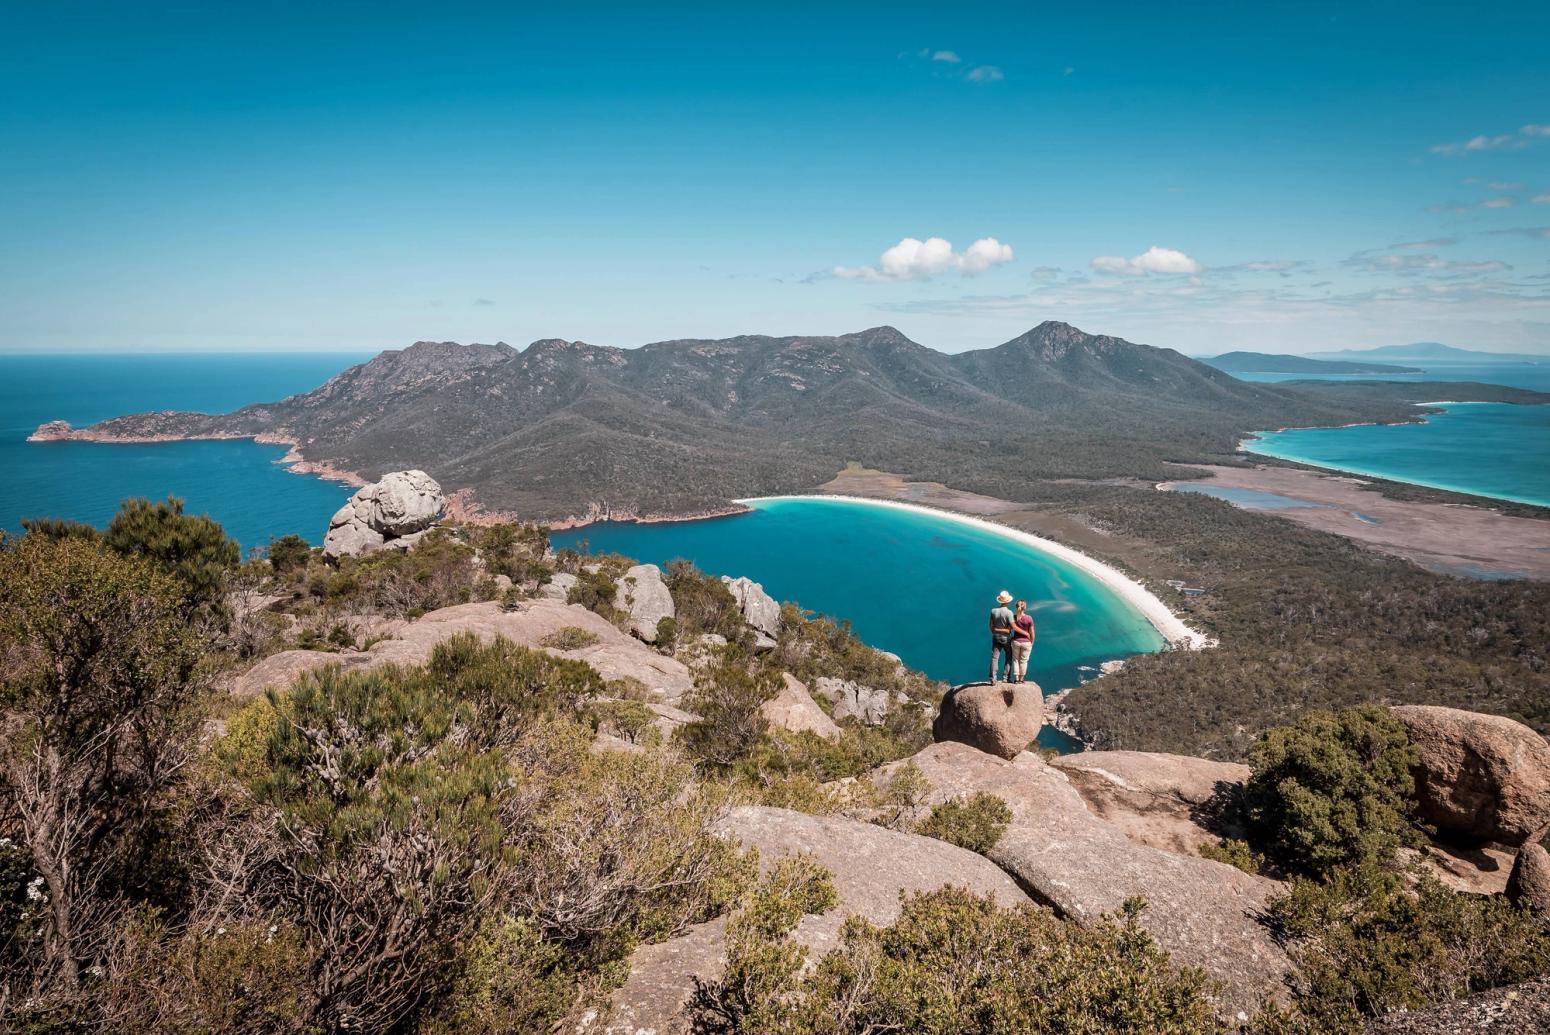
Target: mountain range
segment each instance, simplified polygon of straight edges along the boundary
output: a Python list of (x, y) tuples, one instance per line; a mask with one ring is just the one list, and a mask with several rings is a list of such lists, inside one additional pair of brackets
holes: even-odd
[(1348, 375), (1361, 374), (1389, 374), (1422, 372), (1418, 368), (1382, 363), (1349, 362), (1314, 359), (1305, 356), (1236, 351), (1213, 357), (1203, 358), (1203, 362), (1224, 371), (1243, 373), (1295, 373)]
[(850, 462), (1009, 498), (1032, 499), (1045, 479), (1162, 478), (1179, 473), (1168, 464), (1231, 455), (1243, 433), (1264, 428), (1404, 419), (1414, 411), (1403, 401), (1322, 396), (1314, 387), (1249, 384), (1179, 353), (1049, 322), (994, 347), (948, 355), (914, 342), (890, 326), (841, 335), (672, 340), (626, 349), (548, 338), (526, 347), (423, 341), (350, 368), (313, 391), (221, 415), (165, 411), (117, 417), (78, 431), (58, 421), (33, 437), (129, 441), (179, 438), (250, 437), (294, 443), (308, 461), (371, 478), (401, 468), (424, 468), (449, 490), (470, 489), (483, 507), (547, 521), (589, 515), (678, 515), (719, 509), (738, 497), (812, 488)]
[(1352, 360), (1372, 359), (1379, 360), (1422, 360), (1483, 363), (1488, 362), (1543, 362), (1547, 357), (1521, 353), (1497, 353), (1465, 349), (1436, 342), (1419, 342), (1370, 348), (1308, 353), (1310, 357), (1323, 359)]

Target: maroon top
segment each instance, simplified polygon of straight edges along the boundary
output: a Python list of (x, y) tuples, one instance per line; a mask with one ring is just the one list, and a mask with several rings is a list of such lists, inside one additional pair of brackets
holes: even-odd
[(1025, 613), (1014, 618), (1013, 636), (1016, 641), (1028, 641), (1032, 639), (1032, 631), (1035, 623), (1031, 616)]

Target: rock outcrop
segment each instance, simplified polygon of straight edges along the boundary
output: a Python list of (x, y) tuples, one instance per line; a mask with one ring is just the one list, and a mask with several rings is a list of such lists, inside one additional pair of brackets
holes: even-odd
[(1215, 825), (1225, 799), (1251, 775), (1248, 766), (1169, 754), (1128, 751), (1092, 751), (1057, 757), (1049, 763), (1066, 774), (1091, 811), (1137, 843), (1188, 856), (1197, 856), (1201, 847), (1218, 842), (1223, 834)]
[[(376, 643), (368, 651), (340, 654), (312, 651), (288, 651), (264, 660), (233, 681), (230, 692), (237, 697), (251, 697), (269, 687), (286, 690), (305, 672), (336, 663), (348, 671), (367, 670), (385, 664), (419, 665), (428, 660), (435, 646), (461, 632), (471, 632), (486, 639), (501, 635), (523, 646), (539, 648), (591, 664), (605, 680), (629, 676), (642, 682), (654, 696), (648, 704), (677, 705), (694, 681), (684, 664), (656, 652), (584, 607), (551, 600), (531, 600), (518, 610), (506, 611), (496, 602), (463, 604), (433, 611), (405, 625), (389, 638)], [(543, 647), (540, 641), (566, 627), (578, 627), (599, 637), (596, 643), (577, 650), (563, 652)]]
[(630, 630), (645, 643), (657, 643), (659, 624), (663, 619), (674, 618), (676, 614), (674, 601), (659, 568), (653, 564), (638, 564), (626, 571), (618, 583), (618, 604), (628, 613)]
[(1458, 1035), (1467, 1031), (1479, 1035), (1534, 1035), (1550, 1031), (1550, 977), (1541, 977), (1518, 985), (1498, 987), (1468, 999), (1460, 999), (1417, 1010), (1392, 1012), (1369, 1023), (1365, 1030), (1370, 1035)]
[(437, 482), (422, 470), (390, 472), (377, 482), (360, 488), (333, 516), (323, 544), (324, 555), (331, 559), (368, 552), (387, 546), (406, 548), (417, 542), (420, 535), (439, 520), (446, 508), (446, 501)]
[(1410, 705), (1391, 709), (1405, 724), (1413, 743), (1420, 749), (1421, 759), (1415, 771), (1420, 815), (1442, 833), (1517, 845), (1541, 839), (1550, 828), (1550, 744), (1531, 728), (1508, 718), (1442, 707)]
[(1043, 723), (1043, 698), (1039, 686), (1032, 682), (1018, 683), (965, 683), (946, 692), (933, 727), (933, 735), (936, 742), (957, 741), (1004, 759), (1012, 759), (1035, 739)]
[[(950, 884), (992, 897), (1003, 908), (1029, 902), (1013, 880), (986, 859), (945, 842), (838, 817), (818, 817), (782, 809), (745, 807), (734, 810), (719, 823), (719, 831), (759, 851), (761, 866), (767, 868), (785, 855), (808, 851), (831, 872), (840, 905), (822, 916), (804, 916), (794, 936), (815, 958), (837, 946), (840, 927), (847, 916), (856, 915), (883, 926), (898, 918), (901, 894), (930, 891)], [(674, 1035), (690, 1028), (685, 1008), (697, 980), (714, 980), (723, 972), (726, 917), (695, 927), (666, 942), (639, 947), (632, 957), (629, 977), (613, 996), (608, 1022), (581, 1030), (619, 1035)]]
[(866, 725), (882, 725), (893, 701), (889, 693), (851, 680), (843, 680), (832, 677), (820, 677), (814, 681), (814, 690), (833, 703), (833, 716), (839, 720), (853, 715)]
[(535, 595), (540, 598), (566, 602), (571, 589), (578, 583), (577, 575), (566, 573), (556, 573), (551, 578), (549, 582), (540, 587)]
[(765, 718), (772, 726), (794, 732), (812, 732), (825, 739), (834, 740), (842, 734), (840, 728), (815, 702), (804, 684), (788, 673), (783, 673), (783, 685), (778, 694), (761, 705), (761, 711)]
[(778, 637), (780, 629), (780, 605), (763, 588), (761, 584), (744, 577), (733, 578), (722, 575), (722, 581), (736, 600), (747, 625), (763, 636), (773, 639)]
[(1530, 842), (1520, 847), (1506, 886), (1506, 894), (1512, 901), (1525, 903), (1536, 912), (1550, 915), (1550, 854), (1539, 842)]
[[(1085, 923), (1117, 909), (1131, 896), (1143, 897), (1148, 905), (1140, 922), (1177, 962), (1201, 967), (1222, 986), (1216, 1009), (1226, 1020), (1252, 1014), (1266, 1001), (1282, 1001), (1290, 962), (1259, 918), (1268, 900), (1283, 889), (1278, 883), (1211, 860), (1161, 850), (1137, 842), (1093, 812), (1064, 772), (1025, 752), (1008, 762), (959, 743), (937, 743), (913, 757), (931, 785), (930, 804), (982, 791), (1002, 798), (1012, 811), (1012, 823), (987, 856), (1015, 878), (1022, 888), (1069, 919)], [(887, 774), (903, 762), (884, 768)]]

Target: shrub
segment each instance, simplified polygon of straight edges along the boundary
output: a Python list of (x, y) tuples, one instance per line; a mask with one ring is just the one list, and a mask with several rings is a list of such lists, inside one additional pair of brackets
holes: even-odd
[(487, 919), (467, 945), (463, 947), (456, 962), (457, 976), (443, 1005), (419, 1028), (421, 1035), (550, 1035), (570, 1008), (576, 996), (579, 974), (570, 964), (562, 946), (546, 940), (528, 920), (499, 913)]
[(982, 855), (991, 850), (1000, 840), (1012, 818), (1011, 812), (1005, 801), (999, 797), (985, 792), (977, 792), (971, 796), (954, 798), (933, 807), (930, 814), (917, 829), (918, 833), (943, 840)]
[(687, 560), (677, 559), (667, 563), (665, 581), (673, 598), (681, 637), (686, 643), (706, 634), (717, 634), (734, 643), (745, 636), (746, 628), (742, 612), (730, 590), (717, 577), (705, 574)]
[(298, 535), (288, 534), (271, 540), (267, 548), (267, 558), (274, 573), (280, 577), (303, 570), (307, 567), (312, 557), (312, 547)]
[(767, 730), (768, 724), (761, 710), (762, 705), (776, 695), (782, 683), (782, 673), (764, 664), (748, 664), (735, 649), (729, 647), (717, 652), (712, 661), (695, 672), (695, 688), (685, 696), (684, 707), (702, 717), (679, 728), (678, 735), (692, 753), (713, 766), (727, 768), (750, 752)]
[(596, 701), (587, 707), (588, 716), (594, 729), (617, 736), (631, 743), (636, 743), (643, 732), (651, 728), (657, 714), (640, 701), (627, 700), (623, 701)]
[(765, 1035), (818, 1031), (840, 1035), (902, 1030), (925, 1035), (970, 1035), (1052, 1031), (1075, 1032), (1191, 1033), (1215, 1031), (1200, 971), (1175, 967), (1139, 925), (1142, 903), (1131, 899), (1119, 914), (1086, 928), (1066, 922), (1036, 904), (1001, 911), (991, 899), (954, 887), (906, 897), (898, 920), (882, 929), (854, 916), (842, 928), (840, 945), (804, 974), (804, 951), (789, 939), (803, 908), (825, 907), (832, 898), (812, 904), (800, 896), (764, 885), (749, 908), (729, 926), (726, 976), (699, 989), (693, 1004), (695, 1032)]
[(1238, 839), (1225, 839), (1215, 844), (1207, 844), (1200, 847), (1199, 855), (1204, 858), (1224, 863), (1251, 874), (1258, 874), (1261, 869), (1261, 859), (1253, 852), (1245, 841)]
[(112, 549), (122, 554), (145, 557), (183, 583), (189, 607), (211, 609), (220, 607), (226, 575), (240, 563), (239, 545), (226, 535), (220, 525), (209, 517), (185, 515), (183, 500), (170, 496), (166, 501), (155, 503), (141, 497), (125, 500), (105, 531), (102, 540)]
[(47, 538), (29, 535), (0, 550), (0, 728), (0, 819), (26, 843), (49, 906), (42, 937), (41, 977), (58, 988), (75, 991), (82, 971), (100, 959), (126, 891), (143, 888), (147, 876), (142, 865), (160, 828), (156, 815), (193, 745), (200, 687), (193, 676), (204, 652), (186, 616), (187, 586), (147, 561), (110, 552), (88, 537)]
[(621, 615), (615, 605), (618, 586), (615, 580), (602, 570), (582, 570), (577, 573), (577, 580), (567, 593), (567, 603), (579, 604), (611, 621), (617, 621)]
[(671, 653), (678, 635), (678, 622), (673, 616), (665, 616), (658, 620), (656, 627), (655, 646), (665, 653)]
[(1339, 864), (1388, 860), (1401, 845), (1417, 843), (1419, 836), (1408, 818), (1415, 788), (1410, 769), (1420, 758), (1400, 721), (1380, 706), (1366, 705), (1335, 712), (1316, 710), (1305, 713), (1295, 724), (1268, 730), (1250, 752), (1249, 763), (1253, 771), (1243, 793), (1243, 811), (1250, 843), (1285, 873), (1316, 876)]
[(875, 822), (892, 829), (903, 829), (906, 823), (926, 801), (931, 789), (929, 780), (916, 762), (909, 760), (896, 768), (881, 787), (874, 784), (873, 795), (878, 811)]
[(545, 636), (538, 641), (540, 646), (561, 651), (576, 651), (598, 644), (602, 640), (598, 634), (577, 626), (567, 626)]
[(1294, 986), (1300, 1011), (1318, 1031), (1357, 1030), (1364, 1020), (1390, 1011), (1468, 996), (1497, 986), (1519, 982), (1550, 971), (1550, 929), (1543, 920), (1497, 896), (1482, 896), (1451, 891), (1426, 874), (1412, 892), (1401, 875), (1369, 863), (1336, 869), (1322, 881), (1296, 878), (1291, 891), (1268, 905), (1270, 923), (1298, 966)]

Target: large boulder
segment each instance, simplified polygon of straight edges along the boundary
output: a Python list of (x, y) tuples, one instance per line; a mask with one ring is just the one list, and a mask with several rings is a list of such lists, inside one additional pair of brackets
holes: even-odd
[[(233, 693), (251, 696), (269, 687), (287, 691), (303, 673), (333, 663), (349, 671), (368, 670), (386, 664), (418, 665), (426, 662), (436, 645), (461, 632), (470, 632), (486, 640), (500, 635), (518, 644), (548, 651), (591, 664), (605, 680), (631, 676), (645, 685), (652, 695), (647, 705), (676, 705), (693, 686), (693, 676), (683, 664), (648, 647), (583, 606), (537, 598), (517, 610), (506, 611), (496, 602), (467, 603), (433, 611), (393, 632), (366, 651), (342, 654), (291, 650), (262, 661), (233, 682)], [(545, 639), (567, 627), (578, 627), (596, 636), (597, 642), (577, 650), (563, 652), (542, 646)]]
[(648, 643), (657, 643), (658, 627), (662, 619), (675, 617), (675, 605), (660, 568), (653, 564), (639, 564), (626, 571), (618, 583), (618, 602), (629, 615), (629, 628), (638, 638)]
[(445, 511), (446, 501), (437, 482), (422, 470), (390, 472), (377, 482), (361, 487), (331, 518), (323, 549), (325, 556), (333, 559), (394, 545), (405, 549), (418, 539), (411, 539), (435, 524)]
[(1443, 833), (1516, 845), (1542, 838), (1550, 827), (1550, 745), (1535, 730), (1508, 718), (1442, 707), (1413, 705), (1393, 708), (1422, 754), (1415, 773), (1420, 816)]
[(843, 680), (833, 677), (820, 677), (814, 681), (814, 690), (832, 702), (834, 717), (839, 720), (853, 715), (866, 725), (878, 726), (885, 721), (893, 699), (889, 692), (861, 684), (851, 680)]
[(1197, 856), (1203, 846), (1217, 844), (1226, 831), (1220, 825), (1229, 798), (1251, 775), (1248, 766), (1172, 754), (1125, 751), (1091, 751), (1057, 757), (1050, 764), (1065, 773), (1092, 812), (1124, 833), (1131, 841), (1183, 855)]
[[(897, 919), (903, 894), (931, 891), (949, 884), (989, 896), (1005, 908), (1029, 902), (1013, 880), (984, 858), (945, 842), (840, 817), (819, 817), (786, 810), (761, 807), (734, 808), (718, 825), (720, 832), (759, 852), (761, 867), (767, 868), (783, 856), (807, 851), (831, 872), (839, 900), (838, 907), (820, 916), (804, 916), (794, 935), (814, 959), (837, 946), (840, 927), (847, 916), (856, 915), (883, 926)], [(578, 1030), (613, 1035), (676, 1035), (690, 1030), (685, 1008), (697, 981), (713, 981), (721, 975), (724, 963), (726, 917), (697, 926), (670, 940), (635, 950), (627, 980), (612, 996), (609, 1016), (584, 1023)]]
[(1032, 682), (1017, 684), (981, 682), (956, 686), (945, 694), (933, 727), (933, 737), (938, 742), (957, 741), (1004, 759), (1011, 759), (1028, 747), (1038, 734), (1043, 724), (1043, 697), (1039, 686)]
[[(1217, 1014), (1230, 1021), (1251, 1015), (1266, 1001), (1283, 1001), (1290, 961), (1260, 919), (1268, 900), (1284, 890), (1284, 885), (1211, 860), (1162, 850), (1131, 840), (1122, 829), (1094, 814), (1065, 772), (1026, 752), (1009, 762), (959, 743), (936, 743), (913, 757), (931, 786), (927, 805), (983, 791), (1004, 799), (1013, 815), (1009, 827), (986, 856), (1015, 878), (1021, 887), (1068, 919), (1087, 924), (1120, 908), (1128, 897), (1139, 896), (1147, 902), (1140, 923), (1178, 963), (1201, 967), (1222, 986), (1216, 1000)], [(878, 779), (884, 782), (902, 762), (884, 768)]]
[(576, 586), (578, 579), (576, 575), (568, 573), (556, 573), (551, 578), (549, 582), (540, 587), (535, 595), (540, 598), (565, 602), (568, 598), (571, 589)]
[(745, 623), (759, 633), (770, 638), (777, 638), (780, 630), (781, 607), (763, 588), (761, 584), (744, 577), (733, 578), (722, 576), (722, 581), (736, 600), (743, 615)]
[(1506, 886), (1506, 894), (1512, 901), (1525, 903), (1536, 912), (1550, 915), (1550, 854), (1539, 842), (1530, 842), (1520, 847)]
[(841, 736), (841, 729), (814, 701), (805, 685), (788, 673), (783, 673), (783, 684), (777, 695), (761, 705), (761, 711), (765, 718), (772, 726), (793, 732), (812, 732), (825, 739), (832, 740)]

